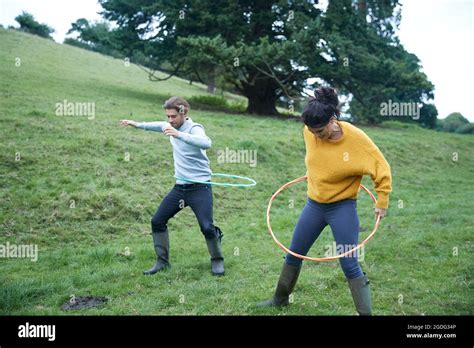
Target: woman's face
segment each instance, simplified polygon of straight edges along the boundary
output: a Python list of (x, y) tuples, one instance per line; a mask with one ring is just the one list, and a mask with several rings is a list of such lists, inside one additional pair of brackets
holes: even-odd
[(322, 140), (327, 140), (330, 138), (334, 131), (334, 119), (331, 119), (327, 125), (322, 127), (312, 128), (308, 127), (309, 130), (317, 137)]

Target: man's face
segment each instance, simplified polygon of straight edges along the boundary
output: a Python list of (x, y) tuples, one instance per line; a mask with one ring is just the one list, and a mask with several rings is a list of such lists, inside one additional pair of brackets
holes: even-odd
[(181, 127), (185, 120), (185, 114), (181, 113), (174, 109), (167, 109), (165, 110), (167, 117), (168, 121), (171, 125), (173, 128), (177, 129)]

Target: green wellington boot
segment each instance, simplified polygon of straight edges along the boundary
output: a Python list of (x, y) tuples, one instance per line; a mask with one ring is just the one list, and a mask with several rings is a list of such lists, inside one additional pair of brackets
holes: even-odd
[(352, 279), (348, 279), (349, 286), (354, 302), (357, 312), (362, 316), (369, 316), (372, 314), (371, 305), (371, 297), (370, 292), (369, 281), (365, 272), (364, 275), (358, 278)]
[(152, 275), (167, 268), (171, 267), (169, 260), (169, 238), (168, 231), (160, 233), (152, 233), (155, 251), (157, 256), (157, 260), (155, 264), (151, 269), (144, 271), (144, 275)]
[(285, 306), (289, 304), (289, 295), (292, 293), (300, 273), (301, 265), (297, 267), (288, 265), (284, 262), (283, 266), (277, 286), (275, 293), (272, 299), (262, 302), (261, 302), (256, 305), (260, 307), (279, 306)]
[(206, 239), (207, 248), (211, 257), (211, 271), (214, 276), (223, 276), (225, 272), (224, 269), (224, 259), (222, 253), (221, 245), (221, 241), (223, 234), (219, 228), (218, 232), (218, 236), (212, 239)]

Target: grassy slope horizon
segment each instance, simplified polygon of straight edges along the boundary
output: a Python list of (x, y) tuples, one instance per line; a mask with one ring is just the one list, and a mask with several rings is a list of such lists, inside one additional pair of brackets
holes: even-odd
[[(164, 196), (173, 185), (173, 161), (169, 140), (161, 134), (120, 127), (119, 120), (123, 118), (148, 121), (165, 119), (161, 106), (170, 95), (206, 95), (205, 87), (174, 78), (158, 83), (148, 81), (146, 74), (135, 65), (125, 66), (123, 61), (23, 33), (0, 29), (1, 215), (0, 244), (38, 244), (38, 262), (26, 259), (0, 258), (0, 313), (9, 315), (114, 314), (189, 315), (354, 315), (355, 311), (345, 279), (337, 262), (319, 263), (306, 262), (294, 293), (294, 303), (286, 309), (256, 309), (254, 303), (272, 296), (284, 255), (267, 234), (265, 211), (270, 195), (283, 184), (305, 174), (302, 124), (278, 119), (192, 110), (191, 117), (204, 125), (214, 144), (208, 153), (213, 171), (248, 176), (259, 182), (253, 189), (214, 188), (215, 222), (224, 232), (223, 249), (226, 262), (226, 276), (217, 279), (209, 273), (209, 258), (204, 241), (192, 212), (187, 208), (170, 221), (171, 254), (172, 270), (152, 277), (144, 277), (141, 272), (154, 262), (149, 221)], [(370, 276), (374, 311), (378, 315), (454, 315), (474, 313), (472, 243), (474, 230), (472, 222), (474, 175), (473, 136), (434, 132), (414, 126), (388, 128), (362, 127), (381, 149), (392, 167), (393, 189), (389, 214), (365, 249), (362, 267)], [(274, 204), (271, 224), (282, 242), (288, 245), (293, 227), (305, 201), (305, 185), (301, 183), (285, 191)], [(108, 296), (109, 302), (104, 307), (74, 312), (63, 312), (60, 306), (72, 297), (85, 295)], [(217, 163), (217, 151), (227, 148), (257, 150), (258, 165)], [(95, 118), (55, 115), (55, 105), (64, 101), (96, 103)], [(373, 222), (370, 199), (361, 191), (358, 204), (363, 239), (370, 232)], [(327, 228), (310, 252), (312, 256), (323, 255), (325, 246), (332, 242), (331, 231)], [(369, 177), (362, 182), (373, 191)]]

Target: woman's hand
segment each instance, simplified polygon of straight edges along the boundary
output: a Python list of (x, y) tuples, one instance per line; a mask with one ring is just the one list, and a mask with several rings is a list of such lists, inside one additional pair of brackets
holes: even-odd
[(121, 120), (121, 125), (126, 126), (130, 126), (137, 127), (138, 123), (136, 121), (128, 120)]
[(387, 210), (386, 209), (378, 208), (374, 208), (375, 219), (376, 217), (376, 220), (378, 216), (380, 216), (380, 220), (381, 219), (386, 216), (387, 212)]
[(176, 129), (171, 126), (167, 126), (163, 129), (163, 133), (168, 136), (178, 137), (179, 133)]

